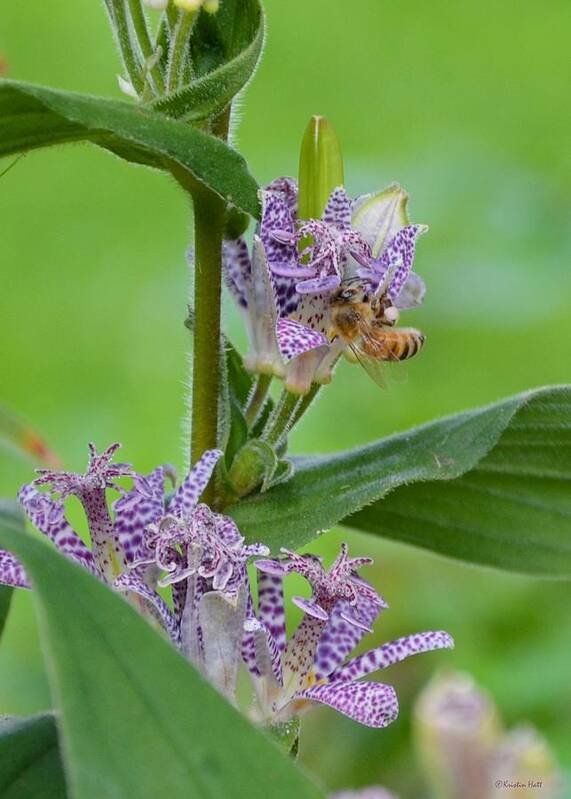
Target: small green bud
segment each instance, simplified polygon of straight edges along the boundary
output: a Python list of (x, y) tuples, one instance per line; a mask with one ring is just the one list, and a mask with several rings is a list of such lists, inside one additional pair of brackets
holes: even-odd
[(239, 238), (248, 229), (250, 218), (246, 213), (233, 206), (228, 209), (226, 216), (224, 228), (224, 238), (232, 240)]
[(321, 116), (313, 116), (306, 129), (302, 140), (300, 152), (298, 188), (299, 188), (298, 209), (298, 218), (302, 220), (321, 218), (331, 191), (344, 184), (343, 160), (339, 141), (333, 128), (327, 119)]
[(228, 473), (228, 482), (232, 490), (237, 497), (242, 497), (251, 493), (257, 488), (269, 482), (275, 474), (278, 464), (278, 459), (272, 447), (267, 443), (259, 439), (251, 439), (244, 445), (236, 455)]

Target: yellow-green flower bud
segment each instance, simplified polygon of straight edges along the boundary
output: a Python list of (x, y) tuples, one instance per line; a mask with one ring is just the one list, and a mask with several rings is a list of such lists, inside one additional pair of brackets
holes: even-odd
[(302, 220), (321, 218), (328, 199), (333, 190), (344, 183), (343, 161), (340, 144), (333, 128), (327, 119), (321, 116), (313, 116), (306, 129), (302, 140), (300, 152), (298, 190), (298, 218)]

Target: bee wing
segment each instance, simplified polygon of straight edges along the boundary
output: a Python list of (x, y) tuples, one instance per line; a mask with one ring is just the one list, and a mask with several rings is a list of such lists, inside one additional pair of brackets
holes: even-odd
[(376, 360), (366, 353), (354, 342), (350, 342), (349, 347), (352, 354), (356, 360), (363, 368), (377, 385), (386, 389), (388, 385), (385, 372), (386, 363), (380, 360)]
[[(350, 350), (355, 358), (378, 386), (387, 388), (394, 378), (395, 374), (391, 367), (392, 363), (398, 363), (398, 359), (393, 356), (386, 347), (384, 334), (382, 328), (362, 326), (360, 338), (349, 343)], [(405, 377), (399, 363), (399, 382)]]

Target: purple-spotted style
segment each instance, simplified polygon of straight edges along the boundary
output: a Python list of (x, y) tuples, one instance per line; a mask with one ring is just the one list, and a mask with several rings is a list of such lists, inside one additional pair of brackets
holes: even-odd
[[(254, 717), (266, 724), (282, 723), (301, 713), (313, 702), (326, 704), (367, 726), (384, 728), (398, 716), (398, 702), (393, 686), (372, 682), (363, 682), (359, 679), (420, 652), (453, 647), (452, 638), (446, 632), (426, 632), (404, 637), (378, 647), (346, 662), (346, 657), (354, 650), (386, 604), (382, 597), (357, 573), (360, 568), (373, 562), (368, 558), (349, 558), (347, 548), (344, 544), (337, 559), (329, 570), (325, 570), (320, 559), (312, 555), (299, 555), (283, 549), (284, 559), (257, 560), (255, 564), (260, 573), (257, 614), (251, 603), (248, 607), (243, 646), (243, 658), (252, 676), (257, 700)], [(295, 597), (293, 602), (305, 612), (293, 636), (286, 642), (282, 579), (293, 571), (304, 576), (312, 587), (312, 598)]]
[(297, 216), (297, 185), (291, 178), (279, 178), (262, 191), (262, 219), (255, 236), (251, 258), (244, 238), (224, 243), (224, 265), (227, 285), (244, 313), (250, 342), (250, 351), (245, 360), (247, 368), (254, 372), (272, 374), (285, 380), (288, 391), (305, 394), (313, 384), (330, 382), (334, 365), (345, 349), (345, 344), (338, 338), (331, 339), (328, 305), (329, 294), (340, 286), (341, 280), (358, 275), (370, 283), (373, 291), (384, 290), (398, 309), (405, 309), (421, 304), (424, 294), (424, 283), (412, 270), (417, 236), (426, 230), (426, 226), (409, 224), (406, 208), (408, 197), (399, 186), (393, 185), (382, 192), (350, 200), (343, 187), (336, 188), (331, 194), (321, 220), (300, 220)]

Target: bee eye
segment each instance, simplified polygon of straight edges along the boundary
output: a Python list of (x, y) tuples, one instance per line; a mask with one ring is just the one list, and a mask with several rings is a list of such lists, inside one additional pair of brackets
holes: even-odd
[(341, 292), (340, 297), (343, 300), (349, 300), (353, 297), (353, 292), (349, 290), (345, 290)]
[(367, 303), (369, 300), (369, 296), (368, 294), (364, 294), (363, 298), (363, 302)]

